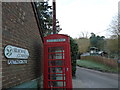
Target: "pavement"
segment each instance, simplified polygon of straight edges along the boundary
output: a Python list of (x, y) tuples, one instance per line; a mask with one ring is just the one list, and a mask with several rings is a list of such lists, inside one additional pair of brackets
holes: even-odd
[(106, 73), (104, 73), (99, 71), (93, 70), (82, 68), (77, 66), (76, 77), (74, 77), (72, 81), (73, 83), (73, 88), (118, 88), (118, 74)]

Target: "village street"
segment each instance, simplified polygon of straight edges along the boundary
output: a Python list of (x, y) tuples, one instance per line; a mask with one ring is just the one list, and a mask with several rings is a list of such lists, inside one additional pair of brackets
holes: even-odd
[(76, 76), (75, 80), (74, 78), (73, 81), (73, 88), (118, 88), (118, 75), (116, 74), (104, 73), (97, 71), (83, 68), (79, 67), (77, 67)]

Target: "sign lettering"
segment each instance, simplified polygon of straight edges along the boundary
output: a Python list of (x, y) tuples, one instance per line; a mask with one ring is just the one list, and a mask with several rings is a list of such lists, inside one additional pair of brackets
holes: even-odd
[(7, 63), (10, 64), (27, 64), (28, 61), (26, 60), (8, 60)]

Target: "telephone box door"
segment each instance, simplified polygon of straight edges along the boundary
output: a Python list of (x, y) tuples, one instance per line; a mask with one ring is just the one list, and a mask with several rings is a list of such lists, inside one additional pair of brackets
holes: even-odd
[(70, 88), (72, 87), (71, 74), (71, 68), (70, 66), (71, 62), (69, 61), (67, 61), (67, 55), (65, 54), (68, 54), (67, 47), (66, 45), (55, 45), (53, 46), (49, 46), (45, 47), (45, 52), (46, 54), (45, 61), (46, 59), (45, 64), (45, 69), (44, 73), (45, 72), (44, 76), (45, 78), (44, 83), (44, 87), (47, 88)]

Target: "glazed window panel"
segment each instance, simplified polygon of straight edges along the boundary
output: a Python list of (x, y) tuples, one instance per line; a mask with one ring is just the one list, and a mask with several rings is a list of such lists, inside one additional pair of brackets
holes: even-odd
[(51, 73), (63, 73), (63, 67), (48, 67), (48, 72)]
[(64, 59), (64, 53), (52, 53), (54, 54), (49, 54), (48, 57), (48, 59)]
[(49, 81), (48, 83), (48, 87), (65, 87), (66, 86), (66, 82), (64, 81)]
[(66, 80), (66, 76), (62, 74), (48, 74), (48, 76), (49, 78), (47, 79), (52, 80)]
[(49, 60), (48, 63), (49, 66), (63, 66), (64, 64), (64, 60)]
[(51, 47), (48, 49), (48, 53), (53, 52), (64, 52), (64, 47)]

